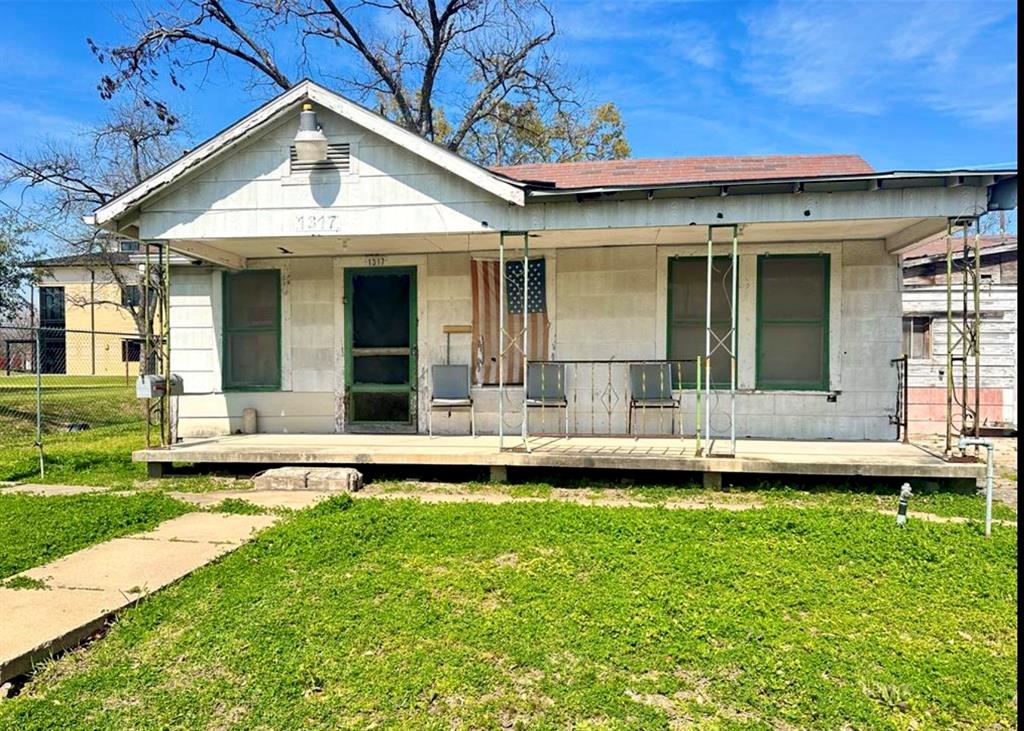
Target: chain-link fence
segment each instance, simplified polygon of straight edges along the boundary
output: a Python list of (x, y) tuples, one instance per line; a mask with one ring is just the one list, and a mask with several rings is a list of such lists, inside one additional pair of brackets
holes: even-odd
[(16, 327), (0, 326), (0, 454), (21, 454), (34, 447), (38, 449), (40, 471), (45, 470), (45, 454), (49, 446), (62, 447), (75, 444), (90, 445), (105, 437), (136, 434), (142, 442), (145, 430), (145, 406), (136, 398), (135, 387), (143, 345), (138, 334), (69, 329), (61, 327)]

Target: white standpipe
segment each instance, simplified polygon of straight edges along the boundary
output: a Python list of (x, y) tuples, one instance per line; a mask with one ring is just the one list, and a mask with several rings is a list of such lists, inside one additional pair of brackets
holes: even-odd
[(987, 454), (986, 491), (985, 526), (985, 533), (986, 537), (991, 535), (993, 493), (994, 481), (994, 444), (991, 439), (975, 437), (962, 437), (959, 440), (958, 446), (960, 450), (965, 450), (969, 446), (982, 446), (986, 448)]

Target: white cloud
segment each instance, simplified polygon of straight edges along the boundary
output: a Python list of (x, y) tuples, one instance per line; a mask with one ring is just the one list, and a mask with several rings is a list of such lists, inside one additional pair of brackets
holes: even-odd
[(705, 22), (697, 20), (672, 20), (665, 22), (665, 7), (671, 4), (663, 2), (620, 2), (591, 2), (559, 6), (556, 11), (556, 20), (561, 38), (571, 46), (574, 54), (578, 54), (587, 44), (603, 46), (604, 52), (617, 46), (637, 44), (644, 47), (644, 64), (666, 66), (689, 64), (705, 69), (717, 68), (725, 58), (714, 28)]
[(946, 2), (931, 0), (925, 2), (801, 3), (777, 3), (743, 15), (747, 36), (743, 45), (740, 79), (766, 94), (796, 105), (820, 107), (860, 114), (880, 114), (902, 104), (914, 104), (980, 124), (1016, 122), (1016, 15), (1014, 5), (1004, 2)]

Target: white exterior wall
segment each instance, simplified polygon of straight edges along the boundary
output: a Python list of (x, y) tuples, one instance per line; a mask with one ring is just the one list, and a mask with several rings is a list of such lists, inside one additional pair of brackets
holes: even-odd
[[(869, 439), (892, 439), (895, 432), (888, 419), (895, 405), (896, 374), (889, 361), (901, 352), (899, 265), (880, 240), (782, 245), (743, 244), (740, 267), (737, 433), (739, 437)], [(180, 399), (179, 434), (185, 437), (230, 433), (240, 427), (243, 408), (256, 407), (261, 431), (330, 433), (344, 430), (344, 284), (344, 268), (367, 266), (364, 256), (253, 261), (250, 266), (282, 267), (282, 391), (271, 393), (223, 393), (220, 388), (221, 272), (208, 269), (176, 269), (172, 281), (172, 368), (183, 376), (187, 395)], [(665, 357), (668, 258), (704, 254), (702, 247), (665, 245), (535, 250), (533, 256), (545, 256), (553, 359), (653, 359)], [(830, 310), (830, 392), (759, 392), (754, 389), (756, 258), (760, 253), (820, 253), (831, 255)], [(445, 362), (448, 341), (444, 326), (472, 324), (470, 253), (386, 257), (383, 265), (417, 267), (418, 320), (419, 430), (426, 431), (430, 365)], [(600, 403), (590, 408), (588, 366), (570, 378), (579, 393), (569, 419), (573, 430), (625, 432), (626, 377), (624, 366), (613, 375), (614, 411), (610, 424)], [(498, 390), (475, 388), (478, 432), (497, 432)], [(531, 431), (557, 431), (564, 427), (562, 410), (531, 410)], [(521, 392), (510, 391), (506, 405), (506, 433), (519, 434)], [(470, 363), (471, 335), (451, 334), (451, 363)], [(435, 413), (435, 431), (467, 432), (467, 415), (456, 411), (449, 421), (441, 411)], [(728, 434), (727, 401), (719, 396), (712, 420), (714, 434)], [(686, 433), (692, 433), (695, 421), (693, 393), (686, 393), (681, 419)], [(647, 416), (649, 430), (668, 427), (653, 414)], [(594, 379), (598, 392), (606, 387), (607, 378), (599, 371)]]

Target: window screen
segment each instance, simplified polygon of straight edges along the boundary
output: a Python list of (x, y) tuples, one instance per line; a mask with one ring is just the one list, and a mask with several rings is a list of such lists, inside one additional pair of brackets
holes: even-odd
[[(704, 358), (705, 352), (707, 258), (673, 258), (669, 260), (669, 308), (668, 359), (673, 360)], [(714, 348), (718, 337), (728, 343), (731, 324), (731, 307), (732, 275), (729, 257), (715, 257), (712, 262), (711, 324), (714, 335), (712, 339), (712, 383), (717, 386), (728, 386), (730, 382), (730, 358), (726, 350)], [(696, 388), (696, 364), (687, 363), (677, 367), (681, 374), (681, 385), (686, 388)], [(678, 383), (680, 376), (678, 371), (675, 376)]]
[(274, 390), (280, 388), (280, 299), (279, 274), (277, 270), (256, 270), (224, 274), (224, 359), (223, 384), (225, 389)]
[(829, 255), (807, 256), (761, 256), (758, 261), (758, 285), (757, 387), (769, 389), (803, 389), (826, 390), (828, 386), (828, 315)]
[(902, 322), (903, 330), (903, 353), (913, 359), (925, 359), (931, 357), (931, 317), (904, 317)]

